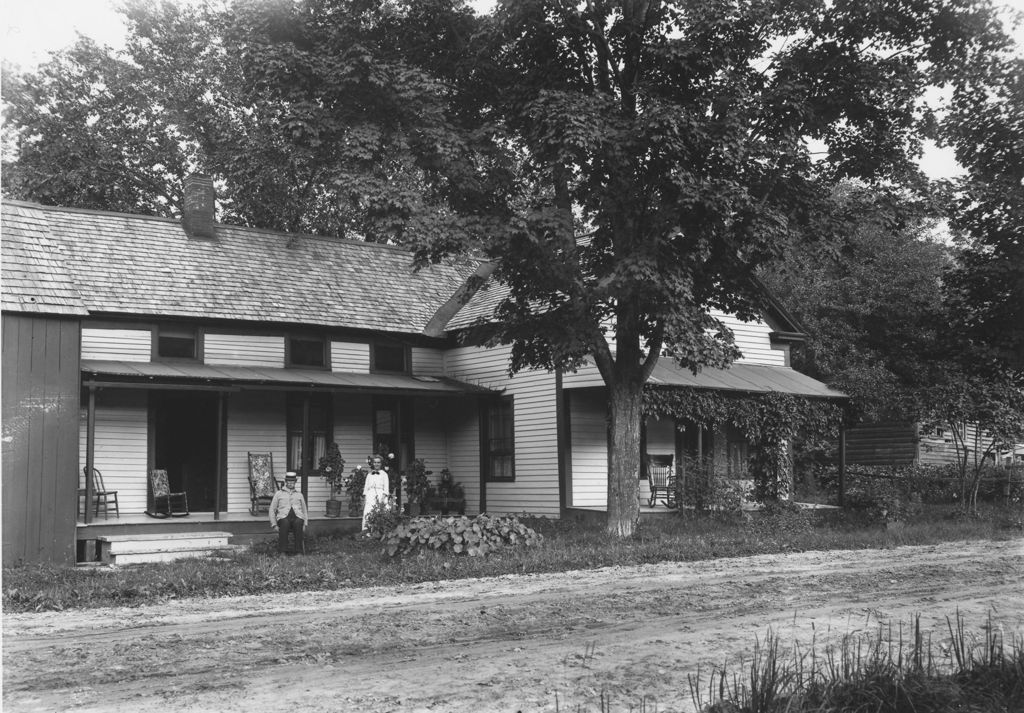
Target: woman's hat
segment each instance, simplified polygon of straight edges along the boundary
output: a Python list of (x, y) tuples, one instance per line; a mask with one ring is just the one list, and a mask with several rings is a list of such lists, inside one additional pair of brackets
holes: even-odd
[(296, 481), (297, 479), (297, 473), (295, 472), (290, 471), (286, 473), (285, 477), (285, 481)]

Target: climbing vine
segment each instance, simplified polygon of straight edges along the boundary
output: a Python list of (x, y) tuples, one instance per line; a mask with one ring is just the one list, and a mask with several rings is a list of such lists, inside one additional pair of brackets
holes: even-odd
[(741, 394), (703, 390), (673, 388), (669, 389), (647, 386), (644, 396), (644, 414), (654, 417), (668, 417), (691, 422), (702, 428), (714, 430), (730, 424), (740, 430), (754, 448), (751, 464), (755, 482), (754, 497), (760, 501), (777, 500), (788, 495), (788, 474), (791, 467), (789, 443), (798, 436), (809, 438), (836, 437), (844, 417), (844, 410), (833, 402), (779, 393)]

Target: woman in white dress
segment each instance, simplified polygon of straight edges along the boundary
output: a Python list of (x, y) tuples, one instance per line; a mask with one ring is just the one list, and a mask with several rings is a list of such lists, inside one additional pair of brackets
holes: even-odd
[(363, 531), (367, 530), (367, 518), (376, 504), (381, 502), (385, 508), (388, 502), (389, 492), (389, 477), (383, 466), (383, 457), (374, 455), (371, 460), (371, 469), (365, 480), (363, 491), (364, 503), (362, 526)]

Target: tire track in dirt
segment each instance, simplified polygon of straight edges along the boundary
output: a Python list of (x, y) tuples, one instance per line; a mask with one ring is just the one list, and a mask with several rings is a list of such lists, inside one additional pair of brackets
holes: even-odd
[(763, 638), (769, 628), (805, 647), (857, 630), (872, 633), (882, 622), (908, 622), (918, 613), (926, 630), (941, 638), (947, 619), (960, 609), (969, 627), (981, 626), (990, 610), (1003, 626), (1024, 632), (1024, 539), (865, 551), (804, 553), (425, 584), (401, 587), (175, 602), (143, 608), (12, 615), (4, 618), (4, 708), (13, 711), (134, 711), (152, 705), (173, 705), (178, 711), (258, 711), (272, 706), (284, 682), (299, 709), (310, 711), (537, 711), (562, 710), (597, 709), (602, 690), (625, 711), (646, 695), (648, 710), (687, 710), (686, 674), (750, 654), (755, 637)]

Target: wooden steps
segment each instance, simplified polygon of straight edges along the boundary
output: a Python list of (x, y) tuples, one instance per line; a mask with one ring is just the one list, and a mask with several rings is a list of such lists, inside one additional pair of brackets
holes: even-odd
[(191, 557), (205, 557), (221, 551), (230, 551), (236, 548), (227, 542), (233, 536), (231, 532), (212, 531), (208, 532), (194, 532), (157, 534), (105, 535), (97, 537), (100, 561), (107, 564), (128, 564), (167, 561)]

